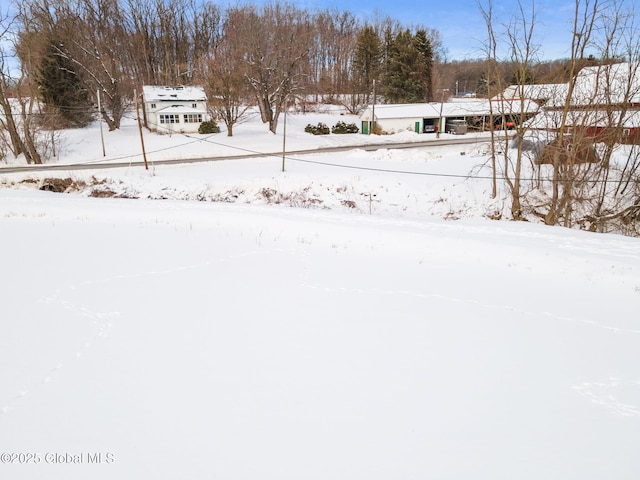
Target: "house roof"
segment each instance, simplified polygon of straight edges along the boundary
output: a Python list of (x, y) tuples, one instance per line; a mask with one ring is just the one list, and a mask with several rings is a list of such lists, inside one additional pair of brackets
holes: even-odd
[(143, 86), (143, 92), (145, 101), (150, 102), (191, 101), (206, 101), (207, 98), (203, 87), (197, 86)]
[[(623, 62), (615, 64), (582, 68), (575, 79), (574, 91), (572, 92), (571, 101), (571, 106), (610, 105), (640, 103), (640, 63)], [(568, 85), (563, 89), (558, 89), (550, 99), (546, 106), (551, 107), (562, 107), (565, 103), (568, 90)]]
[(497, 100), (501, 98), (508, 99), (513, 99), (522, 98), (534, 100), (547, 100), (557, 94), (558, 91), (566, 92), (566, 84), (558, 83), (552, 84), (542, 84), (520, 85), (511, 85), (505, 89), (502, 93), (492, 98), (492, 100)]

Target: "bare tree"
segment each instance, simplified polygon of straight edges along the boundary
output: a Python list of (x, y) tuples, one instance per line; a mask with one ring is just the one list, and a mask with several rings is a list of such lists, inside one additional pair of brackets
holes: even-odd
[(124, 0), (126, 29), (131, 39), (130, 47), (136, 84), (165, 85), (187, 84), (192, 82), (196, 73), (197, 62), (209, 51), (216, 46), (220, 32), (221, 8), (209, 1), (183, 0)]
[(98, 103), (96, 96), (100, 95), (103, 99), (100, 103), (104, 107), (100, 113), (111, 130), (119, 128), (123, 114), (132, 101), (132, 71), (129, 56), (129, 38), (124, 27), (123, 12), (117, 0), (26, 0), (21, 6), (23, 22), (23, 30), (31, 36), (41, 35), (56, 42), (52, 45), (42, 45), (53, 47), (55, 54), (74, 66), (75, 73), (88, 94)]
[(535, 7), (532, 3), (530, 12), (526, 12), (521, 1), (517, 1), (518, 12), (507, 28), (508, 48), (511, 53), (510, 58), (511, 63), (515, 65), (514, 74), (517, 93), (516, 98), (510, 101), (503, 98), (501, 104), (501, 127), (506, 127), (508, 121), (513, 122), (515, 130), (515, 152), (506, 153), (510, 150), (505, 148), (505, 158), (503, 176), (511, 194), (511, 216), (518, 221), (523, 219), (522, 192), (523, 184), (524, 140), (528, 130), (526, 124), (528, 109), (528, 97), (525, 91), (527, 80), (527, 74), (536, 60), (537, 51), (534, 34), (537, 21)]
[[(526, 122), (529, 114), (527, 84), (533, 81), (539, 65), (536, 57), (537, 49), (534, 39), (535, 9), (526, 12), (521, 1), (517, 3), (517, 13), (500, 34), (496, 33), (491, 2), (480, 7), (487, 26), (488, 38), (485, 46), (488, 66), (486, 76), (488, 87), (494, 83), (498, 91), (502, 91), (500, 65), (509, 65), (513, 73), (512, 99), (501, 98), (491, 104), (494, 108), (491, 113), (503, 127), (508, 120), (514, 122), (513, 136), (509, 139), (502, 134), (493, 136), (492, 165), (496, 165), (495, 156), (497, 151), (504, 152), (501, 168), (496, 168), (511, 197), (511, 216), (515, 219), (524, 219), (529, 211), (538, 215), (549, 225), (577, 226), (603, 231), (609, 228), (628, 229), (620, 223), (638, 222), (640, 218), (640, 199), (636, 187), (640, 168), (637, 142), (624, 136), (629, 134), (629, 119), (637, 112), (630, 107), (640, 100), (639, 52), (635, 11), (624, 8), (625, 0), (575, 0), (571, 58), (560, 64), (566, 71), (566, 83), (561, 91), (555, 93), (536, 125), (554, 137), (540, 153), (535, 147), (530, 151), (531, 126)], [(501, 47), (496, 38), (506, 38), (507, 59), (497, 58)], [(531, 189), (524, 189), (526, 180), (531, 180)]]
[(243, 38), (243, 49), (247, 65), (246, 78), (251, 86), (261, 114), (262, 121), (268, 124), (271, 132), (276, 132), (279, 117), (286, 104), (295, 93), (303, 89), (303, 82), (307, 74), (309, 47), (311, 38), (312, 28), (308, 15), (290, 4), (275, 3), (265, 5), (259, 10), (253, 6), (248, 6), (232, 9), (229, 15), (230, 21), (229, 27), (239, 30), (237, 38)]
[[(602, 67), (600, 76), (605, 84), (597, 87), (603, 91), (601, 103), (604, 107), (608, 132), (600, 137), (602, 154), (601, 169), (598, 195), (590, 219), (597, 229), (602, 229), (611, 217), (620, 218), (619, 211), (625, 211), (624, 218), (634, 215), (638, 218), (638, 193), (632, 193), (629, 199), (630, 187), (638, 178), (639, 160), (638, 143), (626, 137), (630, 130), (625, 127), (636, 112), (629, 107), (640, 98), (640, 47), (636, 11), (623, 9), (622, 2), (613, 1), (615, 8), (602, 11), (603, 41), (601, 45), (601, 55), (606, 64)], [(608, 64), (609, 59), (615, 61), (621, 58), (627, 61), (619, 64)], [(631, 143), (630, 147), (622, 147), (626, 143)], [(618, 157), (625, 160), (617, 161)]]
[(351, 57), (359, 27), (355, 16), (349, 12), (328, 9), (319, 11), (311, 16), (311, 20), (313, 27), (311, 41), (308, 45), (310, 50), (308, 55), (309, 73), (307, 80), (307, 93), (314, 95), (317, 100), (321, 94), (327, 98), (334, 97), (349, 91), (351, 87)]
[(571, 49), (571, 59), (569, 65), (569, 78), (565, 100), (562, 106), (552, 162), (553, 173), (552, 184), (552, 194), (544, 220), (546, 224), (551, 225), (557, 224), (564, 212), (565, 219), (564, 226), (569, 226), (570, 216), (566, 214), (570, 212), (572, 205), (571, 199), (575, 177), (576, 160), (574, 155), (569, 155), (567, 161), (563, 160), (562, 152), (565, 151), (565, 138), (567, 131), (567, 122), (571, 109), (571, 104), (576, 82), (576, 77), (579, 70), (579, 64), (578, 60), (585, 57), (585, 52), (590, 44), (600, 6), (599, 0), (575, 0), (574, 9), (573, 31)]
[[(24, 68), (20, 65), (18, 76), (14, 77), (9, 60), (11, 56), (6, 52), (4, 45), (13, 43), (12, 26), (17, 22), (15, 17), (11, 17), (7, 14), (0, 14), (0, 105), (3, 115), (0, 121), (0, 141), (8, 146), (15, 158), (23, 154), (28, 164), (41, 164), (42, 160), (40, 140), (42, 136), (40, 132), (40, 126), (36, 120), (33, 109), (34, 109), (33, 95), (23, 95), (23, 91), (28, 91), (29, 86), (25, 74)], [(9, 136), (8, 142), (4, 135), (3, 131)], [(19, 67), (13, 65), (14, 69)]]
[[(496, 70), (495, 66), (498, 62), (497, 53), (497, 45), (496, 36), (494, 28), (493, 3), (489, 0), (486, 8), (479, 2), (479, 7), (487, 29), (487, 37), (485, 45), (486, 65), (487, 84), (490, 85), (495, 75)], [(490, 143), (490, 157), (492, 176), (492, 198), (496, 198), (497, 194), (497, 185), (496, 140), (494, 130), (494, 116), (493, 103), (489, 101), (489, 111), (490, 133), (491, 138)]]
[[(16, 121), (14, 117), (11, 99), (11, 87), (12, 81), (8, 61), (9, 56), (5, 49), (5, 46), (9, 39), (9, 32), (11, 27), (12, 21), (6, 13), (0, 11), (0, 106), (3, 114), (0, 118), (0, 124), (2, 136), (0, 138), (4, 145), (8, 145), (14, 156), (16, 157), (24, 152), (25, 148), (19, 133)], [(8, 142), (5, 136), (5, 132), (9, 137)]]
[(243, 58), (242, 39), (237, 37), (239, 30), (231, 28), (225, 28), (224, 33), (218, 42), (216, 48), (211, 50), (208, 55), (203, 57), (197, 70), (197, 77), (201, 80), (207, 94), (210, 112), (213, 118), (222, 119), (227, 129), (227, 136), (233, 136), (233, 129), (236, 124), (241, 123), (247, 118), (250, 102), (250, 89), (246, 78), (247, 74)]
[(135, 60), (133, 67), (134, 75), (137, 85), (159, 85), (164, 84), (160, 79), (163, 69), (157, 46), (158, 31), (157, 27), (158, 21), (157, 17), (158, 13), (153, 3), (154, 0), (126, 0), (126, 13), (127, 29), (130, 33), (131, 45), (131, 53)]
[[(504, 32), (497, 32), (493, 12), (493, 3), (489, 0), (486, 7), (478, 3), (487, 29), (487, 39), (485, 43), (485, 50), (487, 67), (485, 75), (488, 98), (497, 100), (489, 102), (490, 110), (489, 115), (491, 143), (492, 197), (497, 196), (497, 175), (502, 178), (511, 198), (510, 214), (513, 219), (520, 220), (524, 219), (523, 208), (523, 170), (525, 158), (523, 144), (527, 129), (525, 122), (528, 110), (528, 100), (525, 91), (528, 73), (536, 62), (537, 49), (534, 36), (536, 24), (536, 13), (533, 4), (530, 11), (526, 11), (520, 0), (515, 5), (516, 11), (510, 21), (503, 25)], [(512, 64), (515, 93), (509, 98), (504, 97), (506, 86), (500, 65), (506, 63)], [(499, 133), (493, 132), (496, 125), (505, 126), (509, 123), (513, 123), (515, 138), (510, 138), (503, 127)], [(502, 152), (502, 165), (498, 164), (496, 156), (498, 152)], [(499, 59), (499, 51), (506, 51), (507, 59)], [(511, 139), (516, 141), (512, 143), (516, 149), (509, 149)], [(504, 43), (498, 42), (497, 38), (504, 38)]]
[(638, 113), (634, 107), (640, 98), (640, 48), (638, 43), (636, 17), (633, 8), (626, 9), (624, 0), (576, 0), (574, 6), (572, 54), (567, 66), (569, 74), (568, 80), (563, 89), (555, 94), (545, 106), (544, 113), (536, 122), (554, 137), (537, 158), (542, 187), (531, 200), (536, 213), (548, 224), (638, 235), (640, 219), (640, 197), (637, 187), (640, 167), (639, 136), (633, 137), (633, 117)]

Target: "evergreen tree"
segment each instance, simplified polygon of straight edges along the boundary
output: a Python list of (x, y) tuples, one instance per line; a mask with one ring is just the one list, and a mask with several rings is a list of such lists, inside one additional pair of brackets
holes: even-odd
[(354, 80), (358, 91), (366, 94), (366, 103), (370, 102), (369, 96), (373, 89), (373, 81), (378, 78), (380, 73), (382, 56), (382, 47), (380, 39), (373, 27), (369, 25), (365, 26), (358, 36), (355, 49), (353, 62), (354, 70)]
[(417, 69), (422, 81), (423, 93), (423, 101), (429, 102), (433, 100), (432, 76), (434, 51), (433, 48), (432, 43), (425, 30), (423, 29), (417, 31), (414, 39), (415, 47), (418, 53), (417, 65)]
[(47, 109), (63, 121), (63, 125), (57, 126), (83, 127), (90, 123), (93, 117), (92, 113), (93, 109), (88, 93), (84, 88), (71, 62), (65, 57), (59, 53), (54, 44), (50, 44), (42, 58), (36, 79), (38, 85), (41, 98)]
[(483, 72), (478, 80), (476, 87), (476, 93), (478, 97), (486, 97), (488, 98), (492, 96), (496, 87), (497, 82), (494, 80), (489, 81), (489, 76), (487, 72)]
[(433, 49), (424, 29), (413, 35), (408, 29), (398, 33), (389, 43), (388, 55), (386, 63), (385, 76), (386, 98), (389, 103), (416, 103), (432, 100), (432, 91), (431, 80), (433, 60)]
[(515, 65), (513, 74), (511, 80), (511, 85), (528, 85), (535, 84), (536, 82), (534, 73), (529, 65)]

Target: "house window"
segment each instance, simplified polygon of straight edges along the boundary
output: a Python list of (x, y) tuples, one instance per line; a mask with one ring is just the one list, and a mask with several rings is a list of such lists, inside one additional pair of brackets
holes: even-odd
[(184, 117), (184, 123), (201, 123), (202, 121), (202, 114), (185, 114)]
[(156, 107), (156, 104), (154, 103), (153, 103), (149, 106), (153, 109), (157, 108)]
[(192, 106), (192, 108), (197, 108), (197, 104), (195, 103), (193, 103)]
[(629, 128), (624, 128), (623, 131), (623, 136), (625, 137), (629, 137), (631, 132)]
[(179, 115), (175, 114), (162, 114), (164, 115), (160, 115), (160, 123), (163, 124), (170, 124), (179, 123)]

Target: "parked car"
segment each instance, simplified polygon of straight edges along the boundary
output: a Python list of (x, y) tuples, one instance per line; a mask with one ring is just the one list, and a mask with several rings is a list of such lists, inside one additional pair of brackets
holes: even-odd
[(512, 130), (516, 128), (515, 122), (511, 121), (508, 121), (504, 122), (504, 126), (501, 120), (495, 124), (495, 129), (498, 130)]

